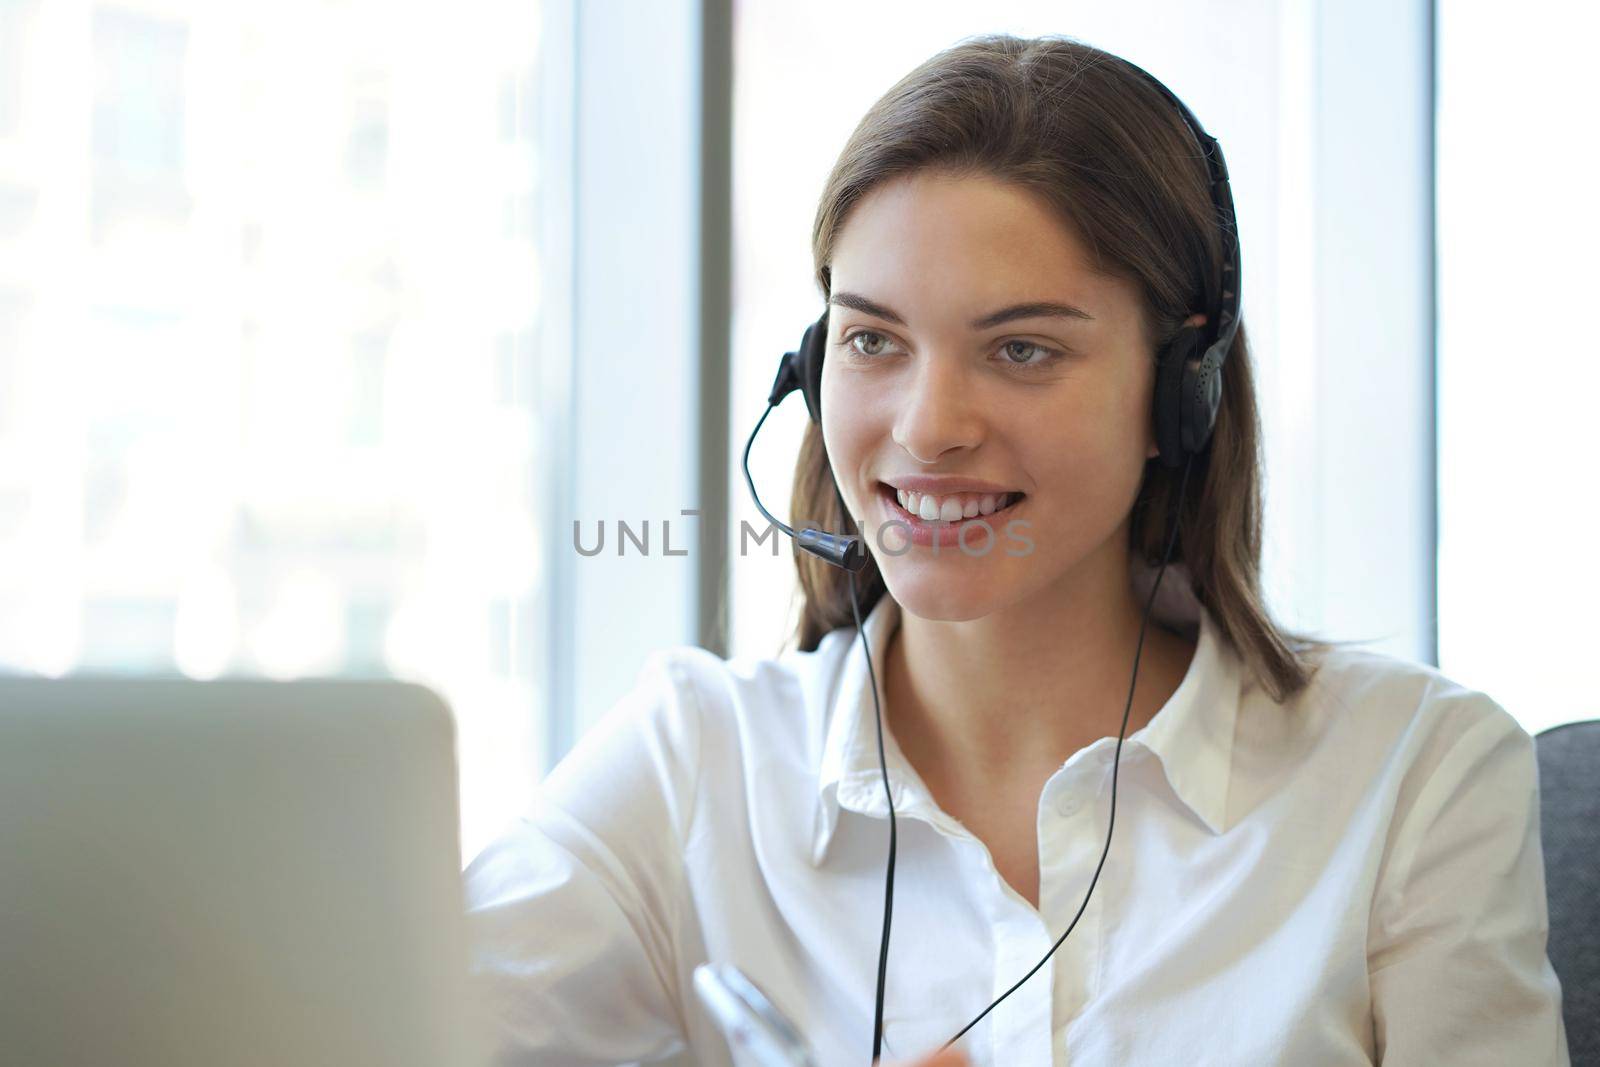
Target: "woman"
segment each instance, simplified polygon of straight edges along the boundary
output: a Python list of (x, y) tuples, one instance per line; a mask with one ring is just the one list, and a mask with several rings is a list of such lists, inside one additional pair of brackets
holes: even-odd
[[(1148, 75), (1071, 39), (970, 39), (916, 68), (869, 111), (833, 168), (815, 220), (814, 257), (827, 312), (814, 334), (821, 371), (806, 393), (812, 416), (796, 473), (794, 511), (825, 531), (858, 531), (869, 558), (858, 573), (797, 553), (804, 598), (798, 649), (770, 660), (726, 660), (687, 646), (652, 655), (634, 689), (543, 782), (537, 809), (467, 870), (478, 970), (513, 1063), (604, 1064), (654, 1060), (686, 1047), (702, 1065), (733, 1062), (689, 979), (701, 961), (735, 963), (806, 1033), (822, 1065), (922, 1056), (951, 1043), (977, 1064), (1567, 1064), (1559, 985), (1550, 966), (1532, 740), (1502, 707), (1428, 667), (1290, 634), (1273, 622), (1260, 596), (1260, 433), (1248, 346), (1226, 294), (1240, 277), (1220, 155)], [(1198, 338), (1227, 355), (1208, 435), (1190, 450), (1155, 403), (1175, 346)]]

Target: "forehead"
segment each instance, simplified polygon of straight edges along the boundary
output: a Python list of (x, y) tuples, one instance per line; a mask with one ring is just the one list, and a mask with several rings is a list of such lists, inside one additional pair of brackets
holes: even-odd
[(1094, 273), (1088, 251), (1074, 232), (1036, 193), (987, 177), (957, 177), (924, 173), (882, 183), (867, 194), (849, 214), (836, 239), (829, 267), (834, 288), (868, 289), (888, 302), (912, 303), (917, 296), (943, 302), (959, 295), (963, 305), (1013, 297), (1020, 288), (1039, 291), (1031, 295), (1072, 296), (1086, 303), (1113, 298), (1114, 281)]

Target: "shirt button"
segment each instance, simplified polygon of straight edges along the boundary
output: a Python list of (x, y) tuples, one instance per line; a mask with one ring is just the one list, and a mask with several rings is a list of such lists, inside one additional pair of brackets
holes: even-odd
[(1069, 817), (1075, 814), (1081, 807), (1081, 800), (1070, 794), (1064, 793), (1058, 797), (1056, 804), (1058, 813), (1064, 817)]

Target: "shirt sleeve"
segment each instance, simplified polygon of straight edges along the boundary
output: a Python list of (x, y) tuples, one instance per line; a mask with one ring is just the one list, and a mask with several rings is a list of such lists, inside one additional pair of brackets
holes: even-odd
[(676, 941), (687, 899), (682, 846), (693, 811), (699, 768), (699, 713), (670, 650), (651, 654), (631, 691), (583, 735), (540, 785), (532, 810), (475, 858), (464, 873), (474, 991), (496, 1066), (595, 1067), (658, 1061), (686, 1047)]
[(1456, 736), (1416, 785), (1402, 790), (1393, 847), (1378, 885), (1369, 935), (1368, 960), (1378, 1062), (1386, 1067), (1422, 1067), (1429, 1064), (1570, 1067), (1559, 982), (1547, 955), (1548, 916), (1540, 826), (1537, 763), (1533, 740), (1512, 716), (1482, 693), (1476, 693), (1446, 710), (1448, 727)]

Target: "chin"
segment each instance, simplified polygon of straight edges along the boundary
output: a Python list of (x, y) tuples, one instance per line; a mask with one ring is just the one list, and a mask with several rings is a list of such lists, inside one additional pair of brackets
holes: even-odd
[(1015, 601), (1019, 592), (1010, 581), (997, 581), (994, 573), (973, 568), (964, 575), (956, 575), (950, 568), (932, 569), (902, 560), (887, 560), (883, 572), (886, 589), (903, 611), (924, 619), (953, 622), (969, 621), (987, 616)]

